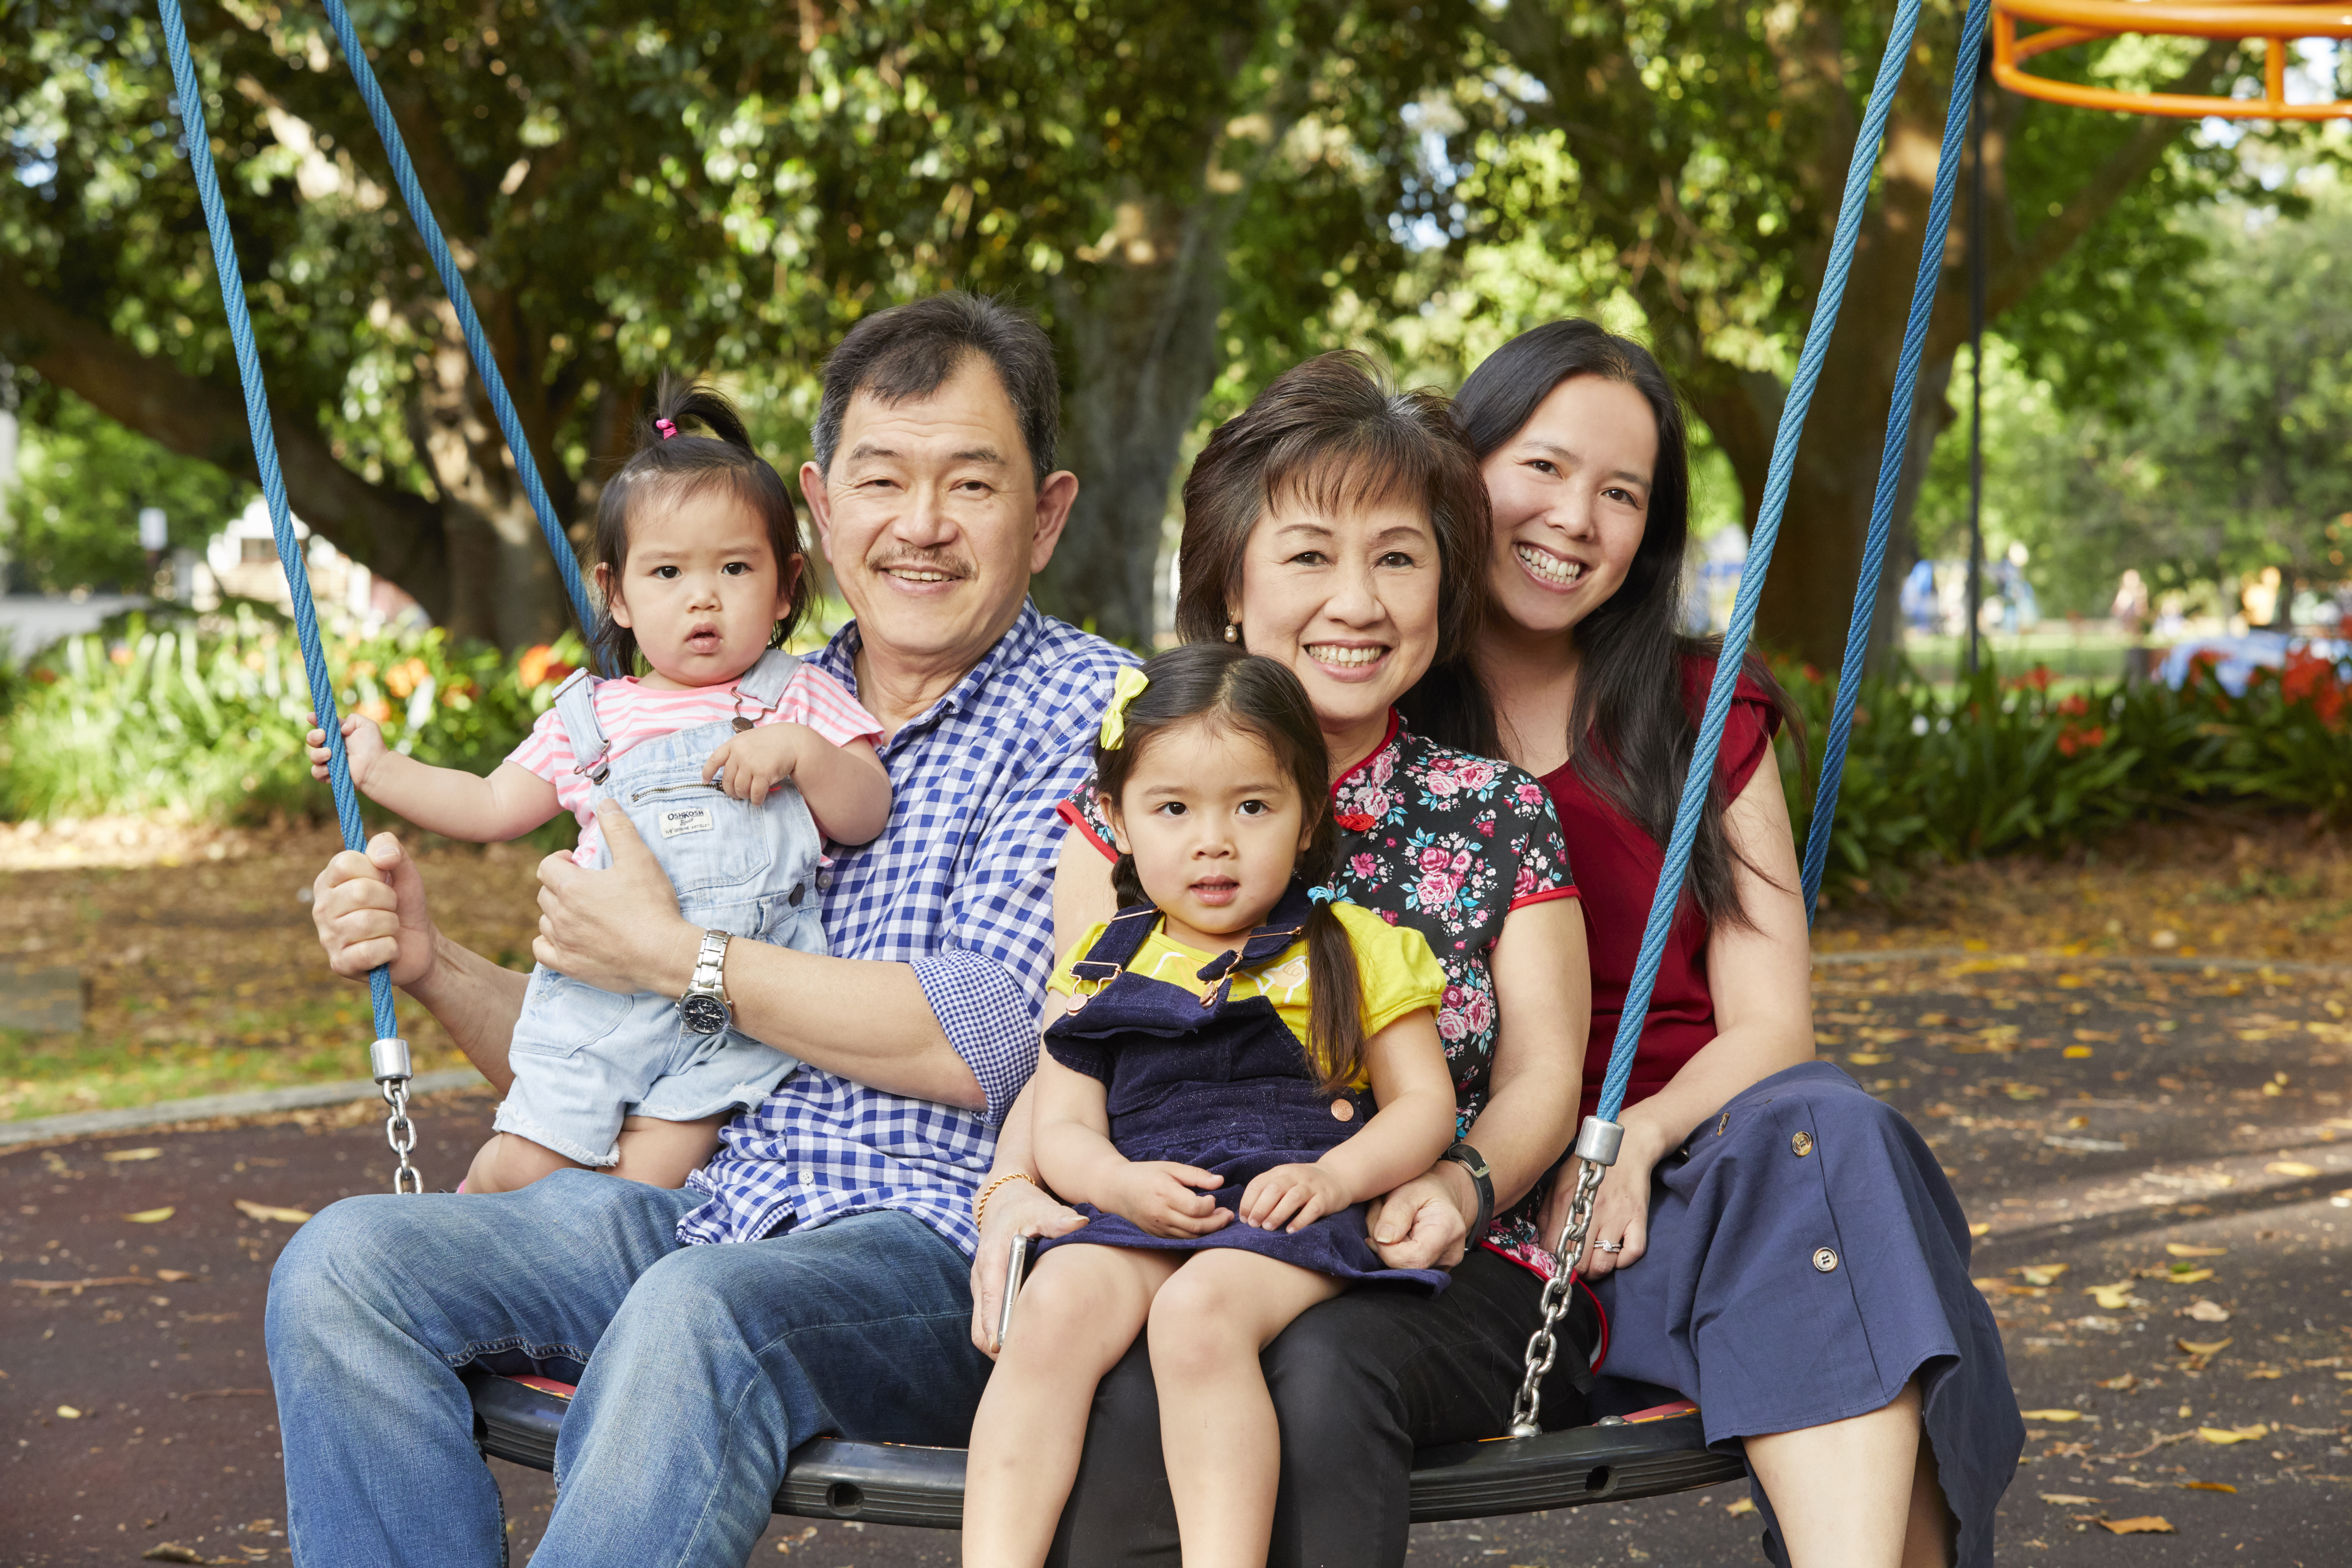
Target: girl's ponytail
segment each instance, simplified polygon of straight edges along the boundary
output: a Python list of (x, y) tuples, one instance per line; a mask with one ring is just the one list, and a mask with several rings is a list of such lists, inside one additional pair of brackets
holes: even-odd
[[(1367, 1040), (1363, 1027), (1362, 985), (1356, 951), (1338, 911), (1336, 890), (1328, 885), (1314, 887), (1305, 932), (1307, 952), (1310, 1014), (1308, 1049), (1313, 1063), (1323, 1075), (1323, 1092), (1338, 1094), (1352, 1089), (1364, 1078)], [(1337, 830), (1331, 819), (1328, 787), (1318, 798), (1321, 812), (1307, 850), (1301, 858), (1301, 874), (1333, 879), (1338, 869)]]

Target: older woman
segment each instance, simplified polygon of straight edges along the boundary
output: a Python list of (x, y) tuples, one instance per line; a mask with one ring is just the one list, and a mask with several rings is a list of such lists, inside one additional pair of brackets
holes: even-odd
[[(1991, 1313), (1968, 1279), (1969, 1228), (1936, 1158), (1901, 1116), (1813, 1055), (1807, 933), (1790, 823), (1771, 743), (1782, 700), (1759, 667), (1740, 679), (1692, 863), (1689, 891), (1672, 932), (1632, 1074), (1622, 1153), (1601, 1184), (1581, 1272), (1596, 1281), (1612, 1327), (1605, 1373), (1677, 1390), (1701, 1405), (1710, 1443), (1744, 1451), (1785, 1562), (1914, 1567), (1991, 1562), (1993, 1508), (2012, 1473), (2023, 1435)], [(1442, 737), (1538, 773), (1559, 809), (1592, 929), (1593, 1035), (1585, 1059), (1587, 1110), (1600, 1089), (1717, 652), (1676, 632), (1689, 490), (1683, 418), (1672, 387), (1646, 351), (1587, 321), (1563, 321), (1524, 333), (1479, 366), (1455, 401), (1493, 498), (1489, 616), (1470, 665), (1440, 671), (1431, 725)]]
[[(1291, 667), (1312, 698), (1332, 756), (1349, 899), (1425, 934), (1450, 979), (1439, 1023), (1455, 1078), (1462, 1142), (1429, 1173), (1388, 1196), (1372, 1219), (1373, 1237), (1393, 1266), (1453, 1265), (1450, 1288), (1433, 1298), (1370, 1286), (1307, 1312), (1265, 1353), (1282, 1432), (1283, 1467), (1270, 1562), (1369, 1564), (1403, 1561), (1407, 1480), (1415, 1447), (1491, 1436), (1506, 1425), (1550, 1262), (1535, 1232), (1540, 1183), (1570, 1139), (1587, 1005), (1583, 929), (1552, 810), (1541, 789), (1519, 770), (1433, 744), (1402, 723), (1394, 706), (1437, 659), (1466, 658), (1477, 636), (1489, 509), (1475, 460), (1439, 397), (1386, 392), (1359, 358), (1335, 353), (1294, 368), (1213, 437), (1185, 485), (1179, 630), (1238, 643)], [(1140, 1346), (1103, 1384), (1056, 1554), (1087, 1565), (1173, 1556), (1176, 1539), (1147, 1350)], [(989, 1345), (1006, 1237), (1023, 1231), (1062, 1234), (1076, 1220), (1036, 1187), (1017, 1110), (984, 1192), (975, 1335)], [(1056, 929), (1072, 934), (1110, 913), (1109, 861), (1081, 791), (1056, 891)], [(1547, 1391), (1546, 1413), (1572, 1421), (1590, 1377), (1580, 1356), (1558, 1363)]]

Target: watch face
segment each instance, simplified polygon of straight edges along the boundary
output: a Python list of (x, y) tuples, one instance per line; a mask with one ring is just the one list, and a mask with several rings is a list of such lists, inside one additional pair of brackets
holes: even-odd
[(716, 1034), (727, 1028), (730, 1021), (730, 1012), (725, 1004), (715, 996), (688, 995), (681, 998), (680, 1006), (683, 1021), (688, 1030), (703, 1035)]

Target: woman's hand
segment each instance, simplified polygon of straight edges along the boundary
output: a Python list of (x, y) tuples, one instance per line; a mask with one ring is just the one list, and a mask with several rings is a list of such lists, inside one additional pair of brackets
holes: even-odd
[(1299, 1232), (1318, 1219), (1349, 1206), (1347, 1188), (1329, 1170), (1318, 1164), (1308, 1163), (1280, 1165), (1262, 1173), (1249, 1183), (1240, 1201), (1238, 1211), (1240, 1220), (1259, 1229)]
[(701, 933), (680, 917), (673, 886), (622, 808), (606, 798), (596, 803), (597, 820), (613, 860), (610, 868), (593, 872), (578, 867), (568, 853), (551, 854), (539, 867), (540, 933), (531, 945), (535, 960), (590, 985), (620, 994), (644, 990), (676, 996), (689, 985)]
[[(349, 773), (354, 787), (364, 789), (373, 767), (389, 752), (378, 725), (372, 720), (354, 712), (343, 716), (341, 726)], [(306, 733), (305, 743), (314, 780), (329, 780), (331, 750), (323, 729), (314, 727)], [(315, 726), (316, 713), (309, 716)]]
[(438, 935), (427, 910), (425, 889), (416, 866), (393, 834), (380, 833), (361, 851), (344, 850), (332, 857), (313, 882), (313, 921), (331, 970), (344, 978), (363, 980), (372, 969), (388, 963), (393, 984), (411, 990), (427, 978), (436, 963)]
[(1468, 1227), (1475, 1216), (1478, 1203), (1474, 1181), (1457, 1163), (1446, 1161), (1372, 1202), (1367, 1216), (1369, 1242), (1386, 1266), (1398, 1268), (1452, 1268), (1466, 1255)]
[(971, 1336), (974, 1345), (993, 1359), (1001, 1348), (996, 1340), (1012, 1240), (1021, 1235), (1051, 1237), (1063, 1236), (1088, 1223), (1084, 1215), (1058, 1202), (1030, 1181), (1009, 1181), (997, 1187), (988, 1202), (971, 1276), (973, 1308)]
[[(1581, 1260), (1568, 1260), (1588, 1280), (1601, 1279), (1615, 1269), (1630, 1267), (1642, 1258), (1646, 1248), (1646, 1226), (1651, 1174), (1657, 1157), (1630, 1125), (1617, 1163), (1604, 1171), (1595, 1199)], [(1547, 1248), (1557, 1245), (1583, 1162), (1572, 1159), (1562, 1167), (1538, 1216), (1538, 1238)], [(1605, 1250), (1601, 1243), (1618, 1243), (1618, 1250)]]
[(1223, 1179), (1201, 1169), (1170, 1162), (1131, 1162), (1120, 1175), (1115, 1204), (1097, 1205), (1118, 1214), (1151, 1235), (1169, 1238), (1189, 1238), (1208, 1235), (1230, 1223), (1231, 1212), (1219, 1208), (1205, 1192), (1223, 1185)]

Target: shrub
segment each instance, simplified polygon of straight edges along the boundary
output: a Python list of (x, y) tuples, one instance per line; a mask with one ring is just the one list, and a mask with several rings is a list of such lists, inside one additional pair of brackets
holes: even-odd
[[(253, 823), (277, 818), (322, 820), (333, 816), (327, 785), (311, 779), (299, 741), (311, 703), (298, 645), (289, 626), (248, 605), (205, 623), (128, 618), (119, 637), (84, 636), (55, 647), (13, 683), (13, 700), (0, 722), (0, 816), (51, 818), (115, 813), (165, 813), (189, 819)], [(484, 645), (454, 646), (436, 630), (328, 639), (327, 654), (340, 704), (376, 719), (392, 746), (428, 763), (485, 773), (501, 760), (551, 702), (555, 684), (583, 655), (575, 637), (510, 658)]]
[[(2331, 662), (2303, 655), (2282, 671), (2264, 672), (2237, 699), (2199, 668), (2178, 692), (2155, 682), (2055, 692), (2045, 668), (2005, 681), (1991, 664), (1944, 691), (1913, 679), (1871, 678), (1860, 693), (1823, 894), (1899, 893), (1905, 868), (1928, 858), (1958, 860), (2032, 848), (2053, 853), (2128, 823), (2233, 804), (2298, 808), (2352, 822), (2352, 686)], [(1826, 734), (1835, 683), (1807, 669), (1781, 673), (1803, 716), (1813, 756)], [(1784, 741), (1780, 755), (1801, 845), (1811, 826), (1813, 779), (1798, 779), (1795, 746)]]

